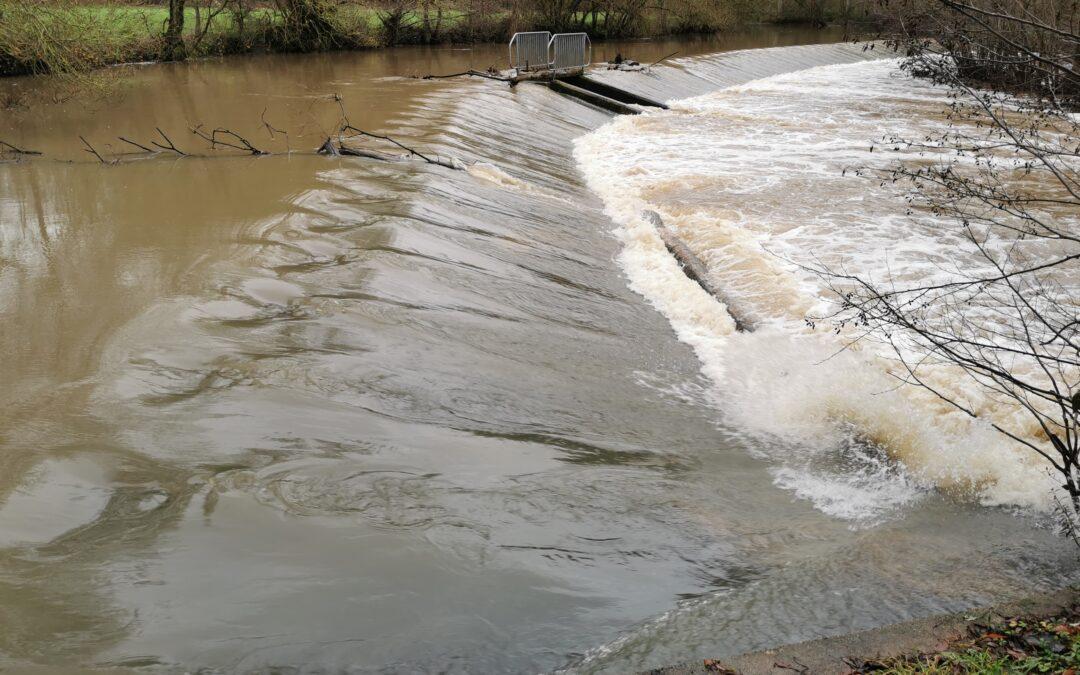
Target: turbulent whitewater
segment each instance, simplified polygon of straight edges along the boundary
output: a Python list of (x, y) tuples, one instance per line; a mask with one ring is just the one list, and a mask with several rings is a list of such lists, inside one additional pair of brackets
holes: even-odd
[[(886, 168), (905, 158), (881, 149), (882, 138), (921, 138), (944, 129), (947, 91), (902, 72), (896, 59), (819, 67), (775, 76), (674, 103), (670, 111), (620, 119), (577, 141), (576, 155), (591, 187), (602, 196), (625, 247), (619, 257), (632, 286), (667, 317), (681, 339), (694, 347), (712, 384), (712, 399), (727, 421), (748, 432), (784, 438), (785, 450), (770, 458), (777, 484), (813, 501), (824, 512), (863, 524), (872, 523), (932, 488), (989, 505), (1012, 505), (1043, 511), (1052, 507), (1053, 483), (1044, 464), (1032, 452), (1012, 447), (987, 427), (948, 407), (923, 390), (897, 384), (888, 353), (870, 348), (843, 349), (850, 339), (806, 324), (806, 317), (829, 315), (834, 298), (814, 268), (826, 266), (880, 281), (946, 280), (953, 260), (975, 259), (969, 246), (948, 224), (909, 214), (901, 188), (861, 169)], [(725, 307), (684, 276), (642, 211), (655, 210), (708, 265), (712, 283), (724, 290)], [(731, 315), (749, 318), (760, 328), (752, 333), (735, 333)]]

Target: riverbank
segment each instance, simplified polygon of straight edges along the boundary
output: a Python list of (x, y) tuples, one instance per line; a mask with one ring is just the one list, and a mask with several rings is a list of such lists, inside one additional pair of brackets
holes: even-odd
[[(171, 17), (167, 6), (118, 3), (63, 3), (53, 0), (26, 2), (0, 1), (0, 76), (54, 73), (75, 74), (114, 64), (236, 54), (368, 49), (411, 44), (470, 44), (505, 41), (513, 32), (531, 30), (587, 31), (595, 40), (637, 38), (653, 39), (665, 36), (726, 31), (752, 23), (808, 23), (819, 26), (867, 20), (868, 10), (857, 3), (823, 2), (807, 10), (793, 3), (770, 5), (770, 9), (719, 7), (693, 0), (676, 0), (652, 9), (598, 9), (594, 6), (570, 13), (541, 4), (524, 8), (513, 4), (488, 3), (481, 7), (473, 0), (455, 3), (401, 2), (391, 5), (348, 2), (325, 5), (298, 0), (275, 4), (248, 3), (241, 0), (190, 1), (182, 13)], [(294, 5), (309, 7), (317, 27), (299, 22)], [(170, 41), (171, 31), (181, 36)]]
[(1073, 588), (1057, 592), (1037, 595), (1020, 600), (963, 612), (934, 616), (855, 633), (794, 644), (720, 660), (705, 659), (701, 662), (649, 671), (650, 675), (691, 675), (723, 673), (750, 675), (799, 672), (826, 675), (832, 674), (875, 673), (886, 675), (1003, 672), (1075, 672), (1080, 666), (1080, 590)]

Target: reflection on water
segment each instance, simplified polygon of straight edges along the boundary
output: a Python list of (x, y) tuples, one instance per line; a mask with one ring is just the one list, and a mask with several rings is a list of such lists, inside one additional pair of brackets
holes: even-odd
[[(254, 670), (283, 666), (399, 671), (547, 671), (570, 664), (616, 671), (699, 655), (716, 655), (958, 607), (1060, 583), (1071, 551), (1021, 517), (926, 496), (898, 518), (858, 532), (776, 487), (760, 441), (721, 425), (695, 355), (672, 334), (669, 323), (626, 286), (610, 221), (573, 167), (572, 140), (609, 122), (609, 116), (536, 86), (396, 77), (499, 63), (504, 47), (410, 50), (297, 57), (274, 56), (141, 68), (117, 104), (80, 102), (0, 115), (0, 136), (75, 162), (39, 161), (0, 165), (0, 586), (4, 601), (0, 663)], [(153, 159), (101, 167), (71, 142), (82, 134), (107, 151), (121, 151), (117, 135), (146, 140), (161, 126), (182, 148), (194, 145), (190, 124), (230, 126), (278, 152), (316, 147), (341, 117), (333, 92), (341, 95), (351, 122), (478, 165), (462, 173), (428, 165), (312, 156)], [(599, 45), (647, 61), (680, 49), (685, 59), (647, 75), (608, 73), (652, 95), (672, 99), (805, 66), (865, 58), (858, 47), (806, 47), (703, 57), (692, 54), (723, 49), (836, 40), (838, 35), (762, 30), (738, 39)]]

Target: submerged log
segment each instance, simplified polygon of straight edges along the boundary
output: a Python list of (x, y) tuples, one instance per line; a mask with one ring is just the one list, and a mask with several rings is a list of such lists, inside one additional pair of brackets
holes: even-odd
[(414, 78), (427, 80), (436, 79), (444, 79), (468, 76), (477, 77), (510, 83), (511, 85), (516, 84), (513, 71), (497, 71), (493, 67), (486, 71), (471, 70), (456, 73), (440, 75), (431, 74), (421, 77)]
[(329, 156), (340, 156), (341, 154), (337, 146), (333, 143), (332, 139), (328, 137), (324, 143), (316, 150), (317, 154)]
[(753, 330), (753, 325), (743, 317), (737, 316), (735, 308), (736, 304), (730, 298), (709, 281), (707, 269), (705, 265), (695, 253), (673, 232), (665, 225), (660, 215), (651, 210), (645, 210), (642, 215), (653, 224), (669, 252), (675, 257), (686, 276), (694, 281), (707, 292), (724, 304), (735, 325), (736, 330), (740, 332), (747, 332)]
[(343, 145), (338, 148), (338, 154), (344, 156), (362, 157), (366, 158), (392, 162), (403, 161), (407, 160), (409, 156), (404, 154), (396, 154), (358, 148)]
[(386, 161), (403, 161), (407, 159), (409, 155), (388, 153), (349, 146), (340, 141), (336, 143), (330, 138), (329, 138), (316, 150), (317, 154), (336, 157), (343, 156), (348, 156), (361, 157)]

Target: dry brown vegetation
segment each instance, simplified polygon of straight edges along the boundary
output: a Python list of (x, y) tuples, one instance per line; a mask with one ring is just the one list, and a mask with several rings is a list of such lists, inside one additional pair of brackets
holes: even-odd
[[(932, 54), (947, 56), (955, 65), (956, 75), (969, 84), (1007, 92), (1035, 95), (1058, 107), (1077, 107), (1080, 103), (1080, 4), (1077, 0), (886, 0), (883, 4), (890, 21), (895, 43), (910, 54), (925, 57)], [(928, 74), (941, 74), (932, 69)]]

